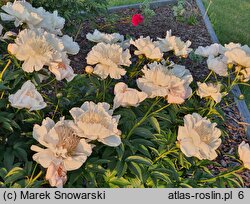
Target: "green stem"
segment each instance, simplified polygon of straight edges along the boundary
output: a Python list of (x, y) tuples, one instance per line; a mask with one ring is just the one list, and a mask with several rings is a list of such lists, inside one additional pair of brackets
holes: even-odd
[(204, 81), (204, 83), (208, 80), (211, 75), (212, 75), (213, 71), (210, 71), (209, 75), (208, 75)]
[(59, 98), (55, 109), (54, 112), (52, 119), (54, 119), (54, 118), (59, 107), (60, 100)]
[(28, 184), (24, 187), (27, 188), (33, 179), (34, 174), (37, 167), (37, 162), (33, 170), (30, 178)]
[(53, 78), (52, 80), (45, 84), (41, 85), (41, 87), (44, 87), (50, 84), (56, 80), (56, 78)]
[(2, 79), (5, 72), (11, 63), (11, 60), (9, 59), (6, 65), (0, 74), (0, 82), (2, 82)]
[(149, 116), (151, 111), (156, 104), (160, 101), (157, 97), (155, 101), (156, 102), (154, 102), (143, 117), (140, 121), (136, 123), (130, 131), (127, 136), (127, 139), (129, 139), (135, 129), (141, 125), (148, 117)]
[(216, 179), (224, 177), (232, 174), (235, 173), (242, 171), (244, 168), (244, 166), (240, 168), (227, 173), (218, 175), (212, 178), (208, 179), (201, 180), (199, 181), (203, 183), (206, 182), (210, 182), (215, 180)]
[(172, 153), (179, 151), (176, 149), (174, 150), (169, 150), (160, 155), (155, 159), (153, 163), (155, 163), (159, 160), (163, 158), (169, 154)]
[(159, 109), (155, 111), (148, 116), (150, 116), (154, 115), (154, 114), (159, 112), (170, 106), (172, 104), (168, 104)]
[(103, 101), (105, 101), (106, 93), (106, 82), (107, 81), (103, 80), (103, 90), (104, 88), (103, 93)]

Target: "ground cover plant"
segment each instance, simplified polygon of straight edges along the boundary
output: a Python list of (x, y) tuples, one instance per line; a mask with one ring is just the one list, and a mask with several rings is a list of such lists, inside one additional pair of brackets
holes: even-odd
[[(232, 162), (228, 165), (224, 166), (215, 159), (224, 153), (219, 147), (231, 138), (225, 128), (225, 113), (221, 105), (228, 102), (227, 96), (234, 85), (246, 83), (249, 79), (249, 63), (250, 47), (232, 43), (225, 45), (213, 44), (207, 47), (190, 48), (192, 41), (184, 40), (168, 30), (164, 37), (153, 39), (148, 36), (141, 37), (125, 36), (118, 33), (108, 34), (96, 30), (89, 32), (86, 36), (91, 47), (85, 58), (87, 63), (83, 71), (77, 75), (71, 66), (71, 60), (82, 48), (69, 35), (63, 35), (64, 19), (55, 12), (52, 14), (41, 8), (36, 8), (24, 0), (4, 5), (1, 12), (1, 60), (0, 89), (1, 93), (0, 104), (0, 140), (0, 185), (4, 187), (46, 187), (50, 186), (63, 187), (241, 187), (246, 186), (250, 178), (241, 176), (250, 169), (249, 162), (250, 147), (242, 136), (240, 146), (233, 146), (234, 154), (226, 155)], [(208, 75), (197, 79), (191, 73), (182, 63), (187, 61), (198, 66), (204, 58), (207, 64)], [(134, 21), (138, 29), (143, 20), (142, 16), (136, 15)], [(11, 23), (13, 31), (5, 30)]]

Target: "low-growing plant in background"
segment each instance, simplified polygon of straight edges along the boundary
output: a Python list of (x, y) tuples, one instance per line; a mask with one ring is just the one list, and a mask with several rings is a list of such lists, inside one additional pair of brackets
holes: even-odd
[[(154, 41), (149, 37), (127, 40), (119, 33), (107, 34), (96, 31), (87, 35), (87, 39), (96, 43), (86, 57), (88, 65), (83, 74), (76, 75), (70, 65), (69, 55), (76, 55), (79, 51), (79, 46), (70, 36), (62, 34), (64, 19), (55, 13), (50, 13), (41, 8), (35, 8), (25, 1), (18, 1), (3, 6), (1, 15), (2, 23), (14, 21), (14, 25), (20, 29), (19, 33), (8, 32), (0, 27), (0, 65), (1, 69), (0, 78), (0, 187), (46, 187), (50, 186), (63, 187), (224, 187), (241, 187), (245, 184), (239, 173), (245, 168), (249, 169), (250, 147), (244, 140), (238, 148), (238, 155), (231, 155), (235, 163), (224, 172), (216, 171), (221, 166), (216, 161), (217, 156), (224, 153), (217, 148), (227, 139), (224, 127), (224, 114), (220, 104), (236, 84), (245, 84), (250, 78), (250, 47), (232, 43), (224, 46), (216, 44), (206, 47), (200, 47), (193, 53), (190, 41), (184, 42), (169, 31), (165, 38)], [(185, 60), (189, 57), (196, 63), (202, 57), (207, 57), (208, 69), (212, 70), (206, 78), (196, 82), (188, 69), (175, 62)], [(134, 53), (128, 48), (133, 47)]]
[(173, 6), (173, 10), (174, 16), (175, 16), (177, 21), (189, 23), (187, 24), (191, 25), (196, 25), (198, 22), (197, 17), (197, 13), (189, 2), (185, 0), (178, 0), (176, 5)]

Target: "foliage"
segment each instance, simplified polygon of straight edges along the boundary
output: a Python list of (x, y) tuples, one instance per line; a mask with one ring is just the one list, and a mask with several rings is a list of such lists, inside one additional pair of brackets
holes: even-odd
[(190, 25), (196, 25), (198, 22), (197, 18), (197, 14), (194, 11), (194, 10), (188, 1), (184, 0), (178, 0), (177, 5), (173, 6), (173, 11), (174, 15), (178, 21), (183, 22), (185, 22), (189, 24)]
[(145, 19), (146, 24), (148, 20), (155, 15), (155, 13), (150, 7), (150, 3), (153, 1), (151, 0), (147, 0), (143, 1), (140, 7), (140, 8), (142, 11), (142, 13)]

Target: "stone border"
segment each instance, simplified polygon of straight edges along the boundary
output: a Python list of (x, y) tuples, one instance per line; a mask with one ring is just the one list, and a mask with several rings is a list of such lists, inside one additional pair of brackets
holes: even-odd
[[(250, 139), (250, 114), (249, 110), (246, 104), (245, 100), (240, 100), (239, 98), (241, 94), (242, 94), (238, 85), (237, 85), (233, 88), (232, 92), (234, 96), (234, 99), (237, 105), (239, 111), (245, 123), (249, 124), (249, 125), (246, 125), (246, 133), (249, 141)], [(197, 6), (198, 6), (203, 17), (204, 22), (213, 42), (215, 43), (219, 43), (218, 37), (217, 37), (215, 32), (209, 19), (208, 15), (206, 14), (206, 10), (202, 1), (203, 0), (196, 0)]]
[[(133, 9), (131, 8), (136, 9), (141, 7), (142, 3), (135, 3), (137, 4), (124, 5), (120, 6), (116, 6), (108, 8), (108, 11), (114, 12), (115, 11), (125, 9), (130, 9), (128, 8)], [(177, 3), (177, 0), (158, 0), (150, 3), (150, 7), (153, 8), (162, 6), (166, 5), (173, 4)]]

